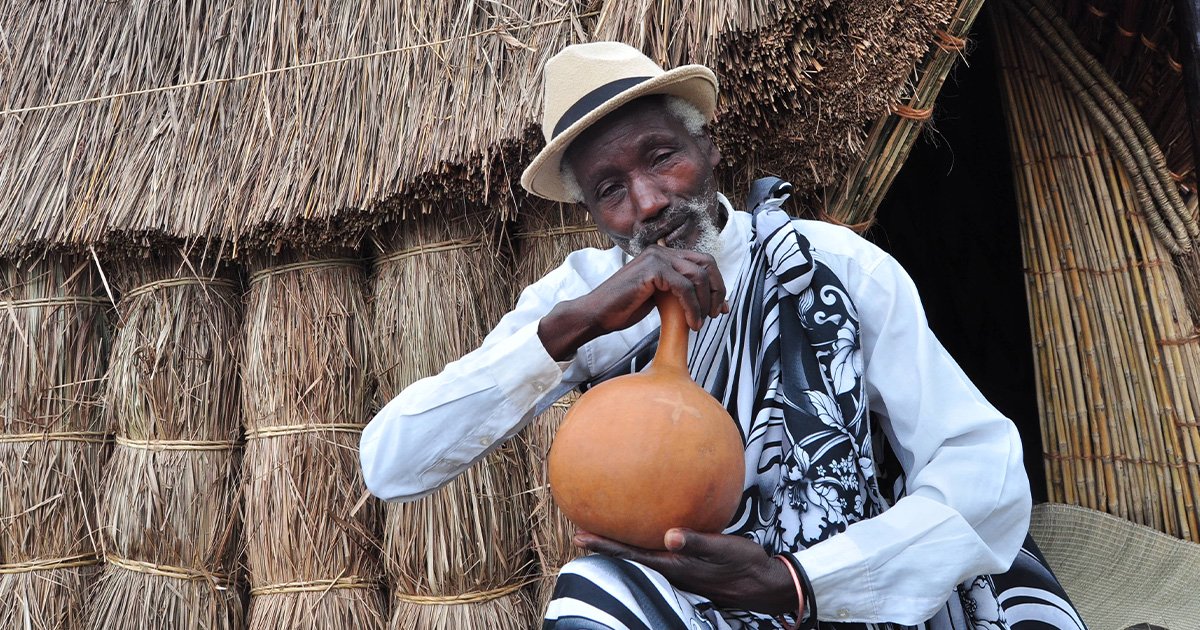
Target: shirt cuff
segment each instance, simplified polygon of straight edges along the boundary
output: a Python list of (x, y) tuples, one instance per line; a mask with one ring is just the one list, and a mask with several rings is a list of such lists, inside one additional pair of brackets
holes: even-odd
[(878, 618), (873, 596), (875, 590), (870, 580), (871, 576), (864, 554), (851, 537), (842, 533), (793, 554), (808, 576), (821, 620), (845, 622), (858, 621), (867, 622)]

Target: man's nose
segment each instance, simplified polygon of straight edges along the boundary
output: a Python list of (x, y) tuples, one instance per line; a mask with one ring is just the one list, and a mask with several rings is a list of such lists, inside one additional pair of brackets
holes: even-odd
[(630, 182), (629, 198), (638, 219), (642, 223), (652, 222), (669, 206), (669, 198), (653, 178), (644, 176), (635, 178)]

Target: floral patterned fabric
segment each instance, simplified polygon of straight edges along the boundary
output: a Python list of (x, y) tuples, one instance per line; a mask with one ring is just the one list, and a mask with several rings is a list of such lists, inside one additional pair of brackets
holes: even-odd
[[(791, 190), (790, 184), (776, 180), (769, 195), (754, 208), (754, 228), (749, 257), (729, 298), (730, 316), (709, 320), (693, 340), (688, 361), (693, 378), (722, 402), (739, 426), (745, 447), (747, 485), (735, 517), (724, 533), (751, 538), (772, 554), (803, 549), (844, 531), (848, 525), (883, 513), (903, 490), (903, 473), (870, 415), (861, 350), (859, 316), (840, 279), (813, 255), (813, 249), (781, 208)], [(918, 627), (930, 630), (1009, 630), (1010, 626), (992, 576), (980, 576), (962, 584), (936, 616)], [(685, 618), (705, 620), (712, 629), (780, 629), (779, 620), (752, 611), (720, 609), (693, 595), (679, 592), (667, 600), (692, 602)], [(564, 569), (570, 580), (555, 597), (572, 598), (573, 584), (590, 583), (598, 586), (630, 571), (594, 562)], [(653, 342), (635, 349), (621, 367), (601, 378), (643, 369), (654, 352)], [(876, 629), (911, 627), (892, 624), (819, 622), (819, 628)], [(1031, 599), (1041, 603), (1044, 589), (1026, 583), (1022, 591), (1036, 594)], [(1033, 624), (1016, 628), (1083, 627)]]

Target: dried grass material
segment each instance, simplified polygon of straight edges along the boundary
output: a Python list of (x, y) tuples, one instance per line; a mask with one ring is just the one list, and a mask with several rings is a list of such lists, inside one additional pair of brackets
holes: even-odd
[[(28, 107), (181, 84), (234, 78), (275, 69), (305, 66), (278, 73), (0, 117), (0, 152), (13, 167), (0, 178), (0, 251), (16, 251), (29, 242), (80, 243), (166, 237), (236, 239), (245, 250), (282, 235), (304, 243), (353, 240), (343, 232), (373, 220), (357, 213), (396, 193), (433, 200), (488, 195), (498, 152), (520, 141), (541, 110), (540, 71), (546, 58), (583, 36), (578, 2), (511, 1), (502, 4), (455, 1), (432, 3), (409, 0), (394, 3), (350, 2), (316, 11), (306, 2), (234, 3), (215, 13), (205, 6), (175, 7), (160, 3), (63, 4), (42, 12), (11, 10), (0, 13), (0, 30), (6, 34), (6, 88), (2, 109)], [(352, 217), (358, 224), (329, 222), (336, 217)]]
[(559, 570), (568, 562), (583, 555), (583, 551), (572, 544), (572, 538), (577, 527), (565, 517), (555, 503), (549, 485), (547, 466), (547, 457), (555, 435), (572, 403), (577, 399), (578, 395), (572, 394), (554, 404), (536, 418), (523, 433), (529, 444), (527, 452), (531, 459), (530, 468), (534, 477), (533, 486), (533, 506), (531, 514), (531, 526), (535, 551), (540, 569), (537, 581), (533, 586), (534, 596), (540, 610), (544, 611), (549, 602)]
[[(384, 253), (377, 259), (373, 295), (374, 306), (381, 404), (418, 379), (439, 372), (445, 364), (475, 349), (508, 306), (511, 275), (499, 250), (498, 226), (485, 215), (458, 206), (406, 223), (378, 241)], [(399, 597), (468, 598), (524, 583), (530, 567), (527, 494), (529, 478), (521, 441), (515, 439), (497, 448), (463, 475), (435, 493), (416, 502), (388, 505), (385, 545), (388, 568)], [(525, 614), (529, 607), (519, 592), (504, 597), (509, 603), (401, 602), (392, 619), (392, 627), (461, 627), (409, 625), (436, 619), (474, 619), (462, 627), (483, 627), (510, 614)], [(512, 627), (529, 627), (534, 620), (525, 615)]]
[(527, 599), (518, 594), (514, 594), (481, 602), (465, 604), (432, 604), (401, 601), (396, 603), (389, 630), (432, 629), (481, 630), (525, 630), (536, 626), (536, 616)]
[(163, 628), (240, 629), (245, 627), (245, 603), (240, 592), (208, 582), (131, 571), (106, 565), (95, 586), (96, 598), (102, 598), (105, 602), (92, 601), (88, 610), (87, 628)]
[[(531, 532), (539, 569), (537, 580), (530, 588), (538, 610), (545, 610), (559, 569), (567, 562), (583, 554), (570, 542), (576, 527), (566, 519), (554, 503), (549, 488), (546, 467), (546, 457), (555, 434), (575, 396), (571, 395), (556, 403), (536, 418), (521, 432), (528, 445), (529, 469), (531, 476)], [(561, 264), (571, 252), (588, 247), (607, 248), (612, 246), (611, 241), (596, 228), (583, 206), (541, 203), (522, 213), (516, 236), (518, 251), (515, 288), (519, 289), (529, 285)]]
[(88, 589), (95, 583), (100, 571), (100, 565), (57, 569), (44, 569), (34, 572), (14, 574), (0, 574), (0, 622), (7, 628), (28, 628), (34, 630), (58, 630), (66, 628), (83, 628)]
[(560, 204), (531, 198), (523, 205), (514, 239), (517, 252), (515, 278), (513, 283), (518, 291), (531, 284), (563, 263), (567, 256), (574, 251), (586, 248), (606, 249), (614, 246), (610, 239), (597, 229), (585, 208), (579, 204)]
[(858, 231), (864, 231), (873, 223), (876, 211), (907, 158), (918, 136), (932, 116), (936, 99), (948, 74), (966, 50), (968, 37), (975, 19), (983, 4), (983, 0), (960, 0), (943, 31), (939, 30), (924, 59), (918, 66), (914, 84), (896, 97), (890, 112), (877, 118), (871, 126), (862, 157), (849, 170), (844, 178), (829, 194), (825, 211), (833, 221), (847, 225)]
[(92, 581), (98, 564), (95, 507), (100, 468), (109, 451), (98, 411), (108, 354), (109, 337), (105, 303), (99, 298), (100, 283), (90, 262), (56, 257), (21, 263), (0, 259), (0, 625), (7, 627), (77, 627), (82, 619), (87, 586)]
[[(407, 0), (397, 3), (348, 3), (316, 13), (301, 2), (235, 4), (214, 16), (205, 7), (131, 4), (65, 5), (36, 20), (20, 10), (0, 15), (12, 61), (8, 108), (22, 108), (172, 86), (183, 87), (0, 117), (0, 149), (13, 165), (0, 184), (0, 254), (37, 242), (72, 244), (214, 238), (248, 250), (283, 239), (298, 246), (348, 242), (384, 218), (412, 217), (423, 208), (466, 200), (509, 219), (519, 208), (515, 178), (540, 146), (541, 68), (548, 58), (572, 42), (616, 38), (639, 46), (667, 65), (701, 61), (715, 68), (724, 88), (721, 121), (717, 127), (738, 182), (767, 170), (785, 175), (814, 198), (841, 179), (862, 154), (866, 125), (886, 114), (954, 4), (953, 0), (810, 0), (714, 2), (538, 2), (477, 3), (458, 0), (435, 3)], [(119, 68), (99, 75), (64, 59), (87, 59), (87, 68)]]
[(241, 289), (235, 271), (200, 260), (170, 256), (119, 267), (110, 275), (123, 293), (118, 310), (120, 322), (112, 347), (105, 409), (109, 427), (116, 433), (116, 449), (104, 472), (104, 493), (100, 508), (100, 528), (105, 555), (110, 559), (88, 611), (91, 628), (241, 628), (245, 609), (237, 586), (238, 560), (237, 529), (241, 415), (239, 392)]
[(1053, 60), (1028, 43), (1033, 35), (1013, 4), (993, 13), (1020, 212), (1046, 469), (1051, 500), (1096, 508), (1183, 538), (1200, 539), (1200, 424), (1200, 330), (1188, 310), (1179, 271), (1172, 265), (1168, 249), (1153, 232), (1130, 175), (1081, 100), (1053, 71)]
[(252, 587), (249, 628), (308, 627), (383, 628), (385, 621), (381, 579), (378, 501), (370, 498), (362, 480), (357, 448), (359, 433), (368, 418), (370, 337), (363, 289), (365, 274), (357, 261), (345, 259), (307, 260), (283, 257), (257, 263), (251, 276), (245, 319), (245, 363), (242, 389), (246, 434), (243, 468), (244, 525), (247, 563)]

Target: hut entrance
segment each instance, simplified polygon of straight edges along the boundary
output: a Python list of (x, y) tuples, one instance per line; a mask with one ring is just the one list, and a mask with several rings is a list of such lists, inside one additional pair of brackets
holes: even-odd
[(878, 211), (877, 222), (866, 236), (897, 258), (912, 276), (922, 296), (931, 327), (971, 379), (994, 405), (1015, 421), (1021, 433), (1035, 501), (1045, 500), (1046, 492), (1034, 370), (1018, 220), (993, 41), (985, 12), (972, 30), (976, 48), (969, 56), (970, 66), (960, 65), (947, 81), (937, 102), (932, 129), (917, 143)]

